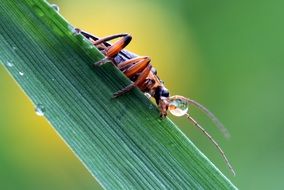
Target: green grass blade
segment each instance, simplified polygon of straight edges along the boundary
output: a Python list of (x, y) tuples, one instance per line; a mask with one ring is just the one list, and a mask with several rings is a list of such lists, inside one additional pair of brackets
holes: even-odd
[(98, 68), (93, 67), (93, 63), (103, 58), (101, 54), (79, 35), (73, 34), (73, 28), (44, 1), (32, 0), (13, 1), (9, 0), (2, 0), (0, 4), (0, 60), (11, 75), (30, 98), (37, 109), (39, 115), (42, 111), (49, 122), (74, 152), (90, 172), (100, 183), (105, 189), (235, 189), (237, 188), (194, 146), (169, 119), (160, 120), (157, 108), (137, 89), (124, 96), (117, 99), (111, 99), (112, 93), (129, 84), (129, 80), (110, 63)]

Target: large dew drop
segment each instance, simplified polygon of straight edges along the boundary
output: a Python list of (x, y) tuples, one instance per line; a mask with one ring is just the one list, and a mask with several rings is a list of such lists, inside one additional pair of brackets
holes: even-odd
[(186, 114), (188, 110), (188, 102), (185, 100), (178, 98), (174, 98), (170, 100), (169, 106), (168, 108), (171, 113), (172, 114), (178, 117), (182, 116)]

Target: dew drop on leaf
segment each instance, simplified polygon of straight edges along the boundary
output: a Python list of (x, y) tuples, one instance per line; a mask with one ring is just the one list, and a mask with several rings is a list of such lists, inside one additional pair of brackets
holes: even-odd
[(40, 116), (44, 116), (45, 112), (45, 107), (41, 104), (40, 103), (36, 105), (35, 111), (36, 115)]
[(8, 61), (7, 60), (6, 66), (11, 67), (15, 66), (14, 65), (12, 62)]
[(51, 4), (50, 6), (57, 12), (61, 11), (60, 10), (59, 6), (55, 4)]

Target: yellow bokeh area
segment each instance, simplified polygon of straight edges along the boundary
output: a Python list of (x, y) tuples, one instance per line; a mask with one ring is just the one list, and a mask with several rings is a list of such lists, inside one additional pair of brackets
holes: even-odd
[[(231, 176), (219, 153), (208, 139), (199, 131), (189, 124), (185, 118), (175, 118), (170, 116), (181, 129), (216, 165), (239, 189), (283, 189), (284, 150), (283, 146), (284, 122), (283, 118), (284, 96), (284, 59), (283, 55), (284, 39), (283, 10), (284, 2), (277, 0), (269, 2), (264, 0), (256, 1), (216, 1), (178, 0), (174, 1), (164, 0), (119, 0), (115, 1), (107, 0), (52, 0), (48, 1), (59, 5), (61, 14), (74, 26), (83, 29), (100, 37), (120, 33), (129, 33), (134, 37), (127, 49), (140, 55), (146, 55), (151, 57), (153, 66), (158, 69), (158, 74), (165, 83), (171, 94), (178, 94), (195, 99), (205, 105), (219, 117), (231, 133), (231, 138), (227, 141), (204, 115), (192, 107), (188, 108), (192, 114), (212, 135), (220, 144), (235, 168), (237, 173), (236, 177)], [(0, 67), (0, 189), (7, 190), (27, 189), (32, 190), (60, 190), (64, 189), (73, 190), (102, 189), (68, 147), (48, 123), (46, 119), (35, 114), (34, 108), (28, 98), (21, 90), (9, 75), (2, 65)]]

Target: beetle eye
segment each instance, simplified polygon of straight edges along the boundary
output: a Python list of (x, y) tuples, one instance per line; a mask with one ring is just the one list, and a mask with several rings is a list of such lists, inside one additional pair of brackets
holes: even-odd
[(172, 114), (179, 117), (185, 115), (188, 111), (188, 102), (185, 100), (178, 98), (171, 98), (169, 104), (168, 109), (171, 113)]
[(169, 92), (164, 86), (160, 86), (156, 88), (154, 96), (155, 99), (157, 104), (159, 104), (159, 102), (160, 100), (166, 98), (166, 100), (169, 96)]
[(163, 97), (169, 97), (169, 92), (166, 88), (162, 88), (161, 95)]

